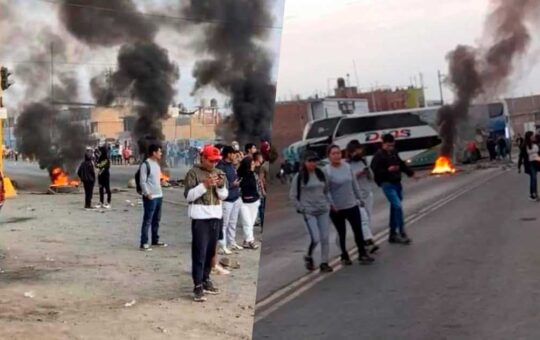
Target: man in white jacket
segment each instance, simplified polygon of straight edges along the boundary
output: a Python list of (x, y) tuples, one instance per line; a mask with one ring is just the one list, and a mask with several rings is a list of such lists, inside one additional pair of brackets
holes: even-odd
[(212, 145), (204, 147), (201, 153), (201, 164), (193, 167), (187, 174), (185, 180), (185, 196), (189, 205), (188, 212), (192, 222), (192, 274), (194, 286), (194, 300), (198, 302), (206, 301), (205, 294), (218, 294), (219, 290), (215, 287), (210, 279), (210, 275), (212, 267), (212, 259), (215, 253), (223, 218), (222, 201), (228, 197), (228, 192), (225, 173), (215, 167), (221, 159), (220, 151)]

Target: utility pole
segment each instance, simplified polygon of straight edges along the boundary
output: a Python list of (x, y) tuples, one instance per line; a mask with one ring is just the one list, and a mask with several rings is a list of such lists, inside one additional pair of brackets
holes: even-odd
[[(421, 71), (419, 75), (420, 79), (420, 86), (422, 97), (424, 97), (425, 89), (423, 73), (422, 75)], [(419, 102), (418, 105), (420, 107), (426, 107), (425, 100), (422, 106), (420, 102), (420, 98), (419, 97), (417, 98)]]
[(54, 45), (51, 41), (50, 48), (50, 99), (51, 105), (54, 101), (54, 56), (53, 51)]
[(360, 87), (359, 80), (356, 64), (355, 60), (353, 58), (353, 65), (355, 74), (356, 84), (359, 89)]
[(5, 193), (5, 197), (9, 198), (17, 196), (14, 186), (9, 178), (5, 176), (4, 171), (4, 146), (3, 135), (4, 121), (6, 121), (8, 117), (6, 108), (4, 107), (3, 96), (3, 92), (9, 88), (13, 83), (8, 79), (11, 74), (8, 69), (4, 67), (0, 67), (0, 77), (1, 75), (0, 84), (1, 84), (0, 89), (0, 172), (3, 178), (3, 186)]
[(443, 91), (442, 88), (442, 79), (443, 77), (439, 69), (438, 71), (438, 81), (440, 93), (440, 97), (441, 105), (444, 105)]

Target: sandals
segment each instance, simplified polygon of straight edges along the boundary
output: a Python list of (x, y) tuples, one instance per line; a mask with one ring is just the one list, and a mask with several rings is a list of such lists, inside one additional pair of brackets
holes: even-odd
[(248, 242), (245, 241), (242, 246), (245, 249), (250, 249), (255, 250), (259, 248), (259, 247), (254, 241)]

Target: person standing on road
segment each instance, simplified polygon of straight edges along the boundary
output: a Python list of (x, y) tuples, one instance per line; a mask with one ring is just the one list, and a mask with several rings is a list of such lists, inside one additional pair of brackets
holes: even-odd
[(222, 151), (222, 160), (216, 167), (225, 173), (228, 185), (228, 196), (223, 203), (223, 239), (220, 245), (222, 252), (227, 255), (232, 253), (232, 250), (239, 250), (244, 249), (236, 243), (236, 229), (242, 203), (240, 196), (240, 181), (234, 163), (235, 159), (237, 156), (235, 150), (230, 146), (225, 146)]
[(196, 165), (186, 173), (184, 195), (189, 204), (188, 213), (192, 221), (192, 277), (194, 285), (194, 300), (198, 302), (206, 301), (205, 294), (218, 294), (219, 290), (214, 285), (210, 278), (212, 267), (212, 261), (215, 255), (220, 231), (222, 227), (223, 212), (222, 201), (228, 198), (227, 180), (225, 173), (216, 168), (216, 164), (222, 159), (219, 150), (210, 144), (204, 147), (201, 153), (201, 160), (200, 165)]
[(490, 161), (492, 161), (496, 160), (497, 155), (496, 144), (495, 140), (491, 137), (488, 137), (486, 144), (490, 159)]
[(253, 229), (256, 221), (260, 204), (259, 180), (255, 170), (257, 163), (252, 157), (248, 156), (241, 161), (238, 171), (238, 175), (240, 179), (240, 185), (242, 204), (240, 211), (241, 221), (243, 227), (244, 237), (244, 241), (242, 247), (246, 249), (255, 249), (259, 248), (255, 241)]
[(328, 157), (331, 163), (326, 165), (324, 169), (329, 186), (331, 202), (331, 208), (330, 217), (338, 233), (341, 252), (341, 260), (343, 264), (348, 265), (352, 264), (346, 245), (346, 221), (349, 222), (352, 228), (359, 254), (359, 262), (364, 265), (374, 263), (374, 259), (368, 255), (365, 249), (365, 243), (362, 231), (360, 210), (358, 208), (361, 200), (360, 191), (357, 183), (353, 176), (351, 168), (347, 163), (342, 160), (342, 150), (336, 145), (331, 145), (328, 149)]
[(402, 207), (403, 193), (401, 182), (401, 173), (404, 172), (410, 177), (416, 178), (414, 173), (399, 156), (395, 148), (395, 139), (391, 134), (387, 134), (382, 137), (382, 148), (376, 152), (372, 160), (371, 167), (374, 173), (375, 182), (381, 187), (386, 197), (390, 204), (390, 229), (389, 242), (408, 245), (412, 242), (405, 231), (403, 211)]
[(93, 159), (93, 150), (87, 150), (84, 156), (84, 161), (80, 165), (78, 169), (77, 174), (83, 184), (85, 195), (85, 204), (84, 208), (87, 210), (96, 209), (92, 205), (92, 199), (96, 176), (94, 164)]
[(256, 152), (253, 156), (256, 163), (256, 171), (258, 178), (260, 198), (260, 203), (258, 211), (258, 217), (255, 225), (260, 226), (262, 230), (264, 226), (265, 209), (266, 205), (267, 187), (267, 181), (269, 169), (262, 153), (263, 152)]
[(537, 178), (537, 173), (540, 168), (540, 158), (539, 154), (540, 150), (538, 144), (537, 145), (538, 137), (534, 133), (529, 131), (525, 135), (525, 139), (523, 145), (522, 152), (519, 154), (524, 158), (522, 161), (525, 167), (525, 172), (529, 174), (530, 180), (530, 190), (529, 188), (530, 196), (530, 200), (534, 201), (538, 201)]
[[(518, 138), (515, 143), (519, 143), (518, 146), (519, 150), (518, 161), (517, 168), (518, 166), (518, 173), (521, 173), (523, 167), (524, 174), (525, 173), (529, 175), (530, 166), (529, 161), (527, 150), (524, 138), (518, 137)], [(525, 136), (529, 135), (530, 133), (529, 139), (531, 138), (533, 133), (531, 132), (526, 132)]]
[(167, 244), (159, 241), (159, 230), (162, 208), (162, 204), (163, 194), (161, 184), (161, 172), (160, 161), (162, 157), (162, 149), (160, 145), (153, 144), (148, 147), (148, 153), (149, 157), (140, 164), (140, 183), (143, 199), (144, 215), (141, 229), (140, 248), (143, 251), (150, 251), (152, 249), (148, 242), (148, 236), (149, 228), (151, 231), (151, 245), (157, 247), (167, 247)]
[(358, 140), (354, 140), (348, 143), (347, 148), (348, 161), (359, 187), (361, 200), (360, 210), (362, 221), (362, 231), (365, 239), (365, 243), (368, 248), (370, 253), (374, 253), (380, 248), (373, 242), (373, 234), (371, 228), (371, 219), (374, 201), (373, 194), (373, 175), (364, 156), (365, 152), (364, 147), (360, 144)]
[(304, 257), (305, 265), (307, 270), (312, 271), (316, 269), (313, 257), (313, 250), (320, 244), (321, 248), (321, 257), (320, 272), (331, 272), (334, 270), (329, 265), (329, 229), (330, 221), (329, 217), (331, 201), (328, 185), (323, 171), (317, 167), (318, 158), (316, 153), (312, 151), (306, 151), (303, 156), (303, 164), (299, 173), (294, 176), (289, 193), (289, 198), (294, 205), (298, 213), (302, 215), (310, 238), (310, 242), (307, 253)]
[[(110, 209), (111, 200), (112, 196), (110, 185), (110, 171), (111, 161), (106, 147), (100, 147), (100, 153), (96, 167), (97, 167), (98, 171), (98, 181), (99, 191), (100, 203), (97, 207), (102, 207), (106, 209)], [(107, 203), (105, 203), (104, 197), (106, 192), (107, 196)]]

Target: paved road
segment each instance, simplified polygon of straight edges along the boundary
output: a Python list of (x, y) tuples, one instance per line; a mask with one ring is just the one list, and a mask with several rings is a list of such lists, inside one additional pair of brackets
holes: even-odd
[(411, 226), (414, 242), (411, 247), (393, 246), (384, 243), (376, 265), (369, 267), (351, 266), (336, 272), (306, 292), (255, 324), (254, 339), (522, 339), (540, 339), (540, 325), (537, 320), (540, 315), (540, 248), (537, 243), (540, 238), (540, 204), (527, 201), (527, 178), (513, 172), (506, 172), (431, 213)]
[[(270, 189), (270, 195), (259, 269), (259, 278), (257, 294), (257, 301), (261, 301), (277, 290), (306, 274), (302, 258), (308, 243), (308, 238), (303, 222), (300, 217), (290, 206), (288, 199), (286, 186), (278, 186)], [(419, 173), (421, 177), (419, 181), (404, 180), (405, 194), (404, 206), (407, 215), (413, 215), (429, 205), (471, 185), (486, 177), (502, 171), (500, 167), (479, 170), (474, 168), (464, 168), (463, 171), (451, 177), (441, 176), (443, 177), (429, 176), (427, 170)], [(374, 233), (385, 230), (388, 224), (388, 204), (379, 189), (375, 188), (375, 200), (373, 222), (373, 229)], [(335, 241), (336, 235), (332, 227), (331, 234), (331, 255), (335, 256), (340, 255)], [(350, 234), (351, 238), (347, 241), (350, 246), (355, 245)], [(319, 254), (317, 249), (315, 255)], [(410, 235), (414, 237), (414, 232)]]
[[(15, 180), (20, 187), (25, 190), (29, 190), (46, 191), (50, 183), (49, 175), (46, 170), (40, 169), (37, 163), (16, 162), (6, 161), (5, 164), (5, 173), (13, 180)], [(137, 170), (137, 166), (133, 165), (134, 166), (113, 166), (111, 170), (111, 187), (127, 188), (127, 183), (134, 175)], [(184, 168), (179, 168), (175, 169), (171, 169), (170, 171), (172, 179), (179, 179), (184, 177), (187, 170)]]

